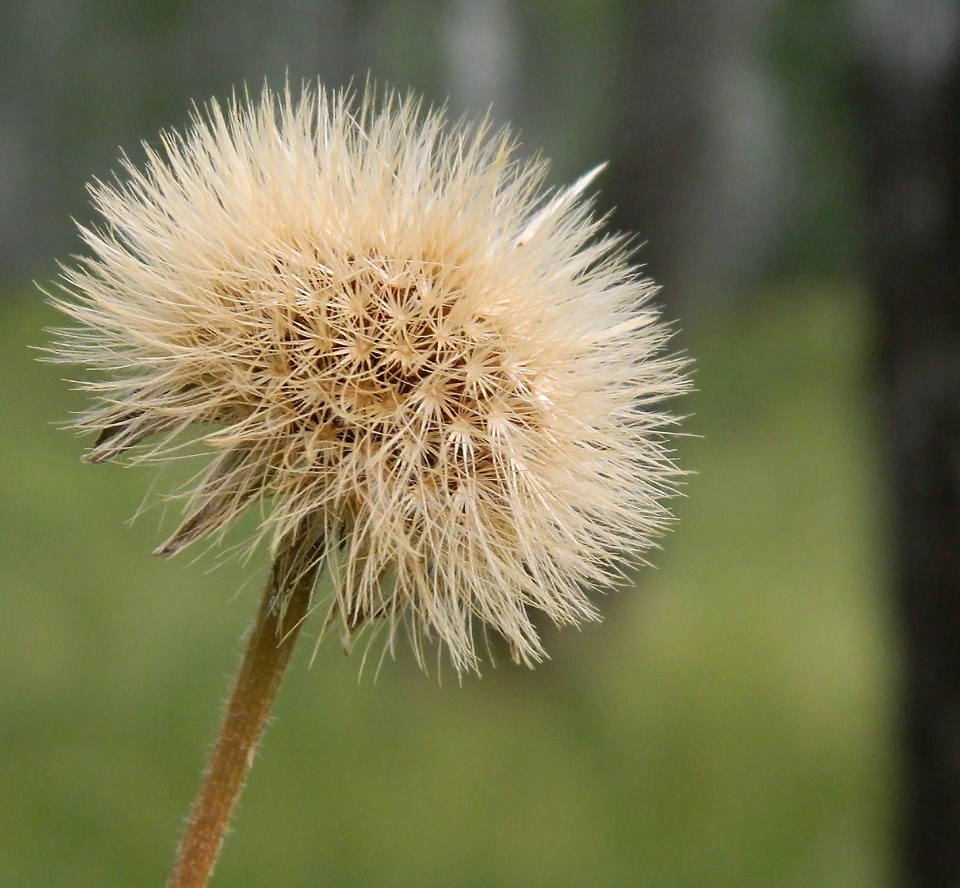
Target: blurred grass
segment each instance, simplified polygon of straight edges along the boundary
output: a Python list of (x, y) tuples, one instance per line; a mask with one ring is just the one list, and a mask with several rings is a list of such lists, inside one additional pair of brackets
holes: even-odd
[[(504, 665), (458, 687), (449, 675), (442, 686), (415, 672), (408, 656), (357, 683), (357, 658), (344, 659), (328, 640), (310, 671), (308, 642), (290, 673), (214, 885), (245, 886), (737, 886), (842, 888), (886, 884), (892, 811), (891, 686), (895, 666), (877, 553), (878, 500), (863, 366), (869, 324), (851, 291), (799, 286), (742, 314), (701, 318), (688, 337), (700, 391), (683, 406), (693, 413), (682, 445), (684, 466), (694, 471), (678, 509), (681, 520), (636, 591), (605, 600), (606, 623), (550, 637), (554, 660), (532, 673)], [(131, 526), (126, 523), (154, 478), (150, 469), (80, 466), (81, 443), (53, 427), (83, 402), (60, 381), (61, 369), (35, 363), (27, 348), (55, 318), (38, 300), (9, 302), (0, 320), (0, 412), (0, 749), (0, 886), (162, 885), (214, 729), (245, 625), (253, 613), (264, 566), (215, 565), (215, 556), (161, 563), (147, 554), (162, 537), (155, 510)]]

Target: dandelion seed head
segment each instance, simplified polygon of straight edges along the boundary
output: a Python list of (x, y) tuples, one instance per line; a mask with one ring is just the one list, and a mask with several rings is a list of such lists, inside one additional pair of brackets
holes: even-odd
[(421, 661), (427, 638), (439, 639), (458, 670), (477, 668), (476, 625), (503, 635), (517, 659), (532, 665), (545, 655), (530, 615), (539, 610), (561, 625), (597, 618), (588, 593), (618, 581), (621, 560), (645, 552), (663, 531), (678, 474), (668, 444), (674, 420), (662, 403), (686, 388), (682, 362), (664, 352), (668, 332), (649, 302), (656, 288), (631, 265), (621, 238), (604, 234), (582, 195), (596, 171), (558, 194), (546, 191), (544, 163), (519, 160), (512, 135), (481, 125), (453, 124), (413, 99), (305, 88), (299, 96), (271, 93), (197, 111), (186, 134), (166, 133), (140, 167), (126, 159), (117, 179), (90, 187), (102, 225), (81, 230), (90, 254), (64, 271), (57, 305), (80, 324), (60, 335), (59, 357), (101, 371), (90, 387), (98, 404), (76, 424), (99, 435), (88, 457), (98, 463), (128, 453), (133, 460), (170, 455), (188, 429), (214, 457), (189, 491), (184, 522), (158, 552), (169, 555), (203, 538), (214, 539), (254, 502), (268, 506), (255, 534), (278, 547), (298, 527), (308, 526), (312, 556), (326, 563), (333, 585), (330, 615), (348, 635), (370, 621), (386, 624), (390, 644), (403, 624)]

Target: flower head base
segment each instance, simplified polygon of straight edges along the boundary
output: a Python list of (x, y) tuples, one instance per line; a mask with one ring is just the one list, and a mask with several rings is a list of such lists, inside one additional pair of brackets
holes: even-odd
[(100, 432), (88, 458), (100, 463), (133, 449), (134, 459), (168, 454), (188, 426), (216, 456), (192, 489), (185, 521), (157, 553), (171, 554), (203, 537), (215, 537), (257, 500), (269, 505), (257, 535), (302, 549), (299, 570), (328, 569), (334, 586), (330, 613), (347, 635), (371, 620), (407, 628), (419, 658), (427, 636), (444, 642), (457, 669), (476, 667), (474, 622), (504, 635), (517, 659), (532, 664), (544, 655), (528, 610), (540, 610), (560, 624), (596, 618), (586, 593), (617, 579), (620, 553), (646, 550), (669, 518), (663, 504), (677, 474), (665, 442), (672, 420), (659, 403), (686, 388), (680, 362), (661, 353), (667, 332), (647, 303), (654, 289), (626, 260), (621, 239), (599, 236), (599, 224), (580, 197), (593, 174), (553, 197), (543, 192), (544, 164), (517, 162), (510, 133), (446, 123), (442, 114), (388, 94), (383, 100), (307, 90), (298, 98), (264, 92), (259, 101), (209, 106), (184, 136), (166, 134), (140, 170), (126, 160), (124, 179), (90, 189), (106, 228), (82, 230), (93, 255), (64, 272), (62, 309), (83, 326), (62, 332), (60, 357), (104, 371), (103, 379), (89, 384), (101, 404), (76, 425)]

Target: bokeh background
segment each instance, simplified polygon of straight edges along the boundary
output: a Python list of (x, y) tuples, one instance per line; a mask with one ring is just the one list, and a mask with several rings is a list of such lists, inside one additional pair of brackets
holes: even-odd
[[(213, 884), (228, 886), (732, 886), (844, 888), (906, 884), (901, 850), (912, 781), (905, 744), (910, 648), (899, 614), (897, 501), (883, 365), (892, 343), (877, 285), (877, 201), (897, 119), (883, 111), (891, 89), (907, 112), (939, 121), (938, 100), (955, 67), (959, 15), (953, 2), (874, 0), (322, 0), (6, 1), (0, 9), (0, 886), (89, 888), (163, 884), (263, 579), (266, 559), (220, 564), (215, 552), (161, 563), (148, 555), (177, 516), (162, 503), (179, 472), (80, 465), (83, 443), (55, 427), (84, 405), (55, 368), (34, 359), (57, 320), (32, 281), (48, 282), (79, 244), (70, 219), (90, 220), (84, 182), (112, 174), (121, 148), (138, 158), (139, 141), (188, 122), (191, 106), (240, 86), (318, 78), (332, 87), (373, 77), (463, 111), (514, 123), (527, 150), (553, 158), (551, 184), (560, 185), (605, 159), (599, 202), (617, 228), (638, 232), (647, 271), (663, 284), (663, 308), (678, 324), (677, 346), (696, 358), (696, 391), (678, 408), (689, 415), (678, 449), (688, 477), (675, 528), (633, 588), (603, 601), (604, 624), (547, 635), (553, 659), (532, 673), (503, 662), (480, 678), (424, 677), (403, 653), (374, 679), (328, 640), (310, 666), (311, 644), (301, 645)], [(906, 215), (937, 201), (921, 189), (903, 198)], [(910, 88), (935, 97), (917, 111)]]

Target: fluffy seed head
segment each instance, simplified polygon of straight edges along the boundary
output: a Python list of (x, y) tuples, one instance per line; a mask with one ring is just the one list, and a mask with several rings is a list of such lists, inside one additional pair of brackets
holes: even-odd
[(81, 325), (60, 333), (59, 358), (103, 371), (90, 388), (99, 404), (76, 425), (100, 433), (88, 457), (99, 463), (132, 449), (133, 459), (171, 455), (188, 428), (215, 456), (189, 492), (185, 521), (157, 552), (170, 555), (202, 537), (215, 537), (252, 503), (265, 505), (258, 531), (278, 549), (294, 538), (332, 578), (331, 616), (347, 636), (367, 621), (406, 626), (419, 658), (426, 636), (443, 642), (457, 669), (476, 668), (474, 622), (504, 636), (516, 659), (532, 664), (543, 656), (530, 610), (569, 624), (596, 617), (586, 593), (617, 579), (620, 554), (647, 550), (669, 517), (663, 505), (677, 475), (665, 440), (673, 420), (660, 403), (685, 388), (681, 362), (662, 353), (667, 333), (648, 303), (654, 288), (628, 263), (621, 238), (605, 236), (581, 196), (596, 170), (563, 192), (544, 191), (544, 163), (518, 161), (510, 133), (457, 123), (409, 98), (306, 90), (298, 97), (270, 93), (197, 112), (186, 134), (165, 133), (141, 169), (125, 159), (122, 176), (90, 188), (105, 225), (81, 230), (91, 254), (64, 271), (57, 305)]

